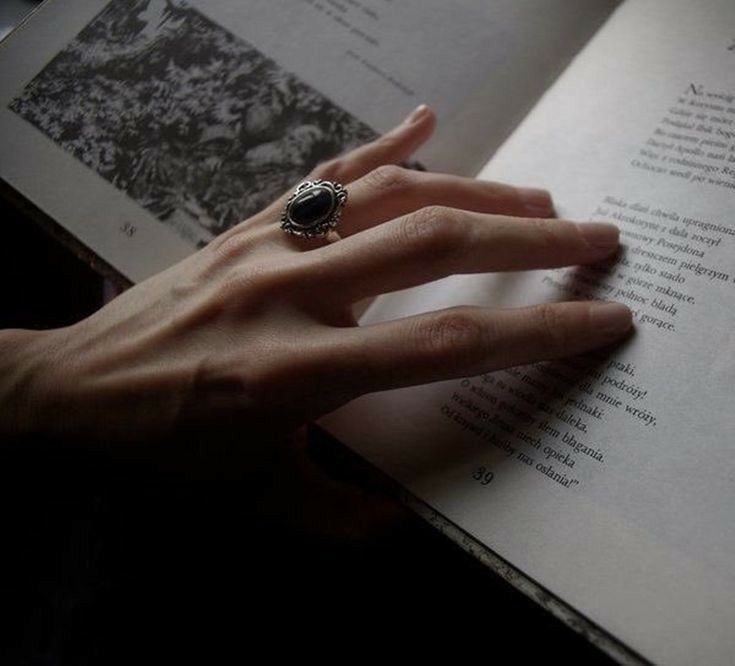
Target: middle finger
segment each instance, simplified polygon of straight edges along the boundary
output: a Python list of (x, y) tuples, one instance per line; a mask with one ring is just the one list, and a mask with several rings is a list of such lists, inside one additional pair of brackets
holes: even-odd
[(619, 246), (619, 229), (613, 224), (597, 222), (577, 223), (562, 220), (524, 219), (476, 213), (444, 207), (428, 207), (303, 255), (307, 262), (318, 262), (317, 279), (325, 284), (339, 285), (340, 298), (352, 303), (362, 298), (418, 285), (453, 274), (537, 269), (598, 262), (611, 256)]

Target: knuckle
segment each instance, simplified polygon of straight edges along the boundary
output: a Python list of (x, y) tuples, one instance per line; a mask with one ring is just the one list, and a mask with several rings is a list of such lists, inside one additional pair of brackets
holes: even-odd
[(220, 239), (215, 239), (207, 248), (213, 255), (215, 263), (220, 264), (230, 264), (241, 259), (245, 256), (250, 253), (254, 246), (253, 240), (247, 234), (241, 233), (235, 233)]
[(541, 251), (551, 251), (557, 249), (560, 244), (560, 235), (561, 227), (557, 221), (551, 222), (541, 218), (530, 218), (529, 223), (533, 229), (534, 237)]
[(289, 261), (282, 262), (271, 271), (272, 275), (266, 279), (262, 290), (272, 300), (289, 300), (307, 305), (311, 303), (321, 303), (325, 284), (329, 282), (330, 266), (328, 260), (319, 253), (309, 252), (291, 257)]
[(310, 179), (319, 178), (329, 180), (338, 180), (343, 168), (343, 159), (338, 157), (326, 161), (319, 164), (314, 168), (310, 174)]
[(439, 359), (453, 366), (467, 367), (472, 365), (486, 354), (489, 343), (490, 336), (487, 328), (471, 309), (466, 307), (457, 307), (443, 312), (426, 319), (420, 326), (419, 337), (419, 344), (428, 354), (432, 358)]
[(420, 255), (427, 260), (440, 262), (451, 258), (457, 250), (457, 242), (461, 232), (461, 223), (454, 210), (439, 206), (430, 206), (421, 209), (403, 218), (397, 228), (397, 236), (396, 241), (402, 246)]
[(565, 320), (558, 307), (551, 304), (543, 304), (535, 307), (533, 311), (536, 325), (541, 340), (543, 344), (549, 351), (551, 356), (562, 353), (567, 346), (569, 341), (569, 336)]
[(217, 292), (221, 305), (226, 309), (245, 307), (263, 301), (276, 291), (283, 288), (284, 276), (278, 271), (266, 265), (255, 263), (245, 267), (237, 268), (228, 272), (222, 279)]
[(399, 166), (391, 164), (386, 164), (378, 167), (367, 174), (365, 178), (370, 189), (375, 190), (379, 193), (387, 193), (396, 192), (403, 193), (415, 183), (415, 175), (409, 170)]

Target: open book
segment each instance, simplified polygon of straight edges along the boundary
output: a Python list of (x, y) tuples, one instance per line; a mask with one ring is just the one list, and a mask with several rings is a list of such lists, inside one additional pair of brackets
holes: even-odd
[(625, 252), (610, 265), (516, 274), (457, 276), (377, 299), (363, 316), (368, 323), (458, 304), (508, 306), (591, 297), (625, 302), (634, 309), (637, 332), (621, 349), (599, 354), (363, 397), (324, 419), (322, 426), (429, 506), (467, 546), (509, 563), (540, 596), (551, 595), (617, 640), (602, 645), (621, 660), (645, 659), (672, 664), (726, 664), (735, 658), (735, 461), (732, 450), (735, 415), (729, 390), (735, 381), (735, 4), (730, 0), (660, 0), (520, 2), (344, 0), (156, 1), (50, 0), (0, 47), (0, 175), (7, 185), (133, 282), (173, 263), (283, 191), (318, 161), (387, 129), (421, 101), (433, 105), (440, 117), (439, 134), (417, 157), (430, 168), (551, 189), (561, 217), (617, 221)]

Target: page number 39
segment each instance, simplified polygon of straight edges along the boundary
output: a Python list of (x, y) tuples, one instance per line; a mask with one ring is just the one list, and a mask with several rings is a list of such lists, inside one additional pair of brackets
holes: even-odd
[(481, 485), (486, 486), (494, 479), (494, 473), (483, 466), (479, 466), (473, 474), (473, 479), (479, 482)]

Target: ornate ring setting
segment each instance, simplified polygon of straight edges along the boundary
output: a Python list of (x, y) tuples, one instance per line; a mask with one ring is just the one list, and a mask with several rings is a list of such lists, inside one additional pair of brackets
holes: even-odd
[(323, 236), (334, 230), (340, 220), (342, 209), (346, 202), (348, 194), (343, 185), (334, 182), (318, 179), (318, 180), (302, 182), (288, 200), (281, 216), (280, 226), (286, 233), (308, 238)]

